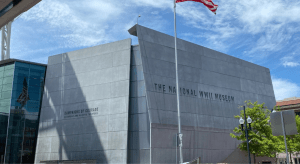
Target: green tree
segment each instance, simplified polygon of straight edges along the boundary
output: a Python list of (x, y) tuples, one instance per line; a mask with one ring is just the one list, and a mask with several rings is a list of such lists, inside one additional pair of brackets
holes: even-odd
[[(253, 129), (248, 131), (249, 147), (250, 153), (256, 156), (261, 156), (276, 157), (276, 153), (284, 151), (284, 145), (283, 140), (279, 137), (272, 135), (272, 130), (269, 122), (270, 116), (271, 111), (266, 108), (264, 104), (259, 104), (256, 102), (252, 103), (251, 101), (245, 101), (246, 105), (246, 117), (250, 116), (252, 120), (251, 127)], [(230, 135), (238, 140), (243, 141), (239, 146), (240, 149), (247, 151), (246, 135), (245, 132), (241, 130), (241, 124), (238, 128), (237, 126)], [(240, 115), (234, 116), (235, 118), (240, 119), (241, 116), (244, 120), (244, 110), (241, 110)]]

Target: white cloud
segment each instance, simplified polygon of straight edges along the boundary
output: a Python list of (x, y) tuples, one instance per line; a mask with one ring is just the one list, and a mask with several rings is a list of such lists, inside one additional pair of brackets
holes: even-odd
[(265, 34), (260, 37), (257, 41), (256, 45), (252, 48), (252, 50), (247, 53), (249, 54), (254, 54), (258, 52), (272, 52), (281, 50), (282, 48), (286, 46), (288, 42), (291, 38), (291, 34), (290, 34), (280, 25), (275, 25), (271, 27), (269, 27), (269, 30), (265, 32)]
[(281, 60), (281, 64), (285, 67), (296, 67), (300, 65), (299, 62), (296, 62), (300, 60), (298, 60), (294, 59), (298, 56), (294, 53), (290, 54), (280, 59)]
[(159, 13), (159, 11), (155, 11), (151, 12), (151, 14), (158, 15)]
[[(250, 1), (246, 0), (233, 0), (229, 1), (225, 0), (214, 1), (219, 5), (217, 15), (212, 14), (205, 6), (200, 3), (191, 2), (177, 3), (177, 13), (181, 18), (185, 19), (186, 25), (201, 29), (198, 34), (194, 34), (195, 37), (200, 37), (205, 38), (209, 41), (208, 43), (224, 51), (236, 44), (244, 40), (240, 35), (249, 34), (262, 34), (256, 41), (252, 39), (252, 47), (247, 54), (258, 54), (262, 51), (277, 51), (281, 49), (283, 44), (288, 40), (295, 31), (291, 30), (284, 30), (290, 27), (287, 23), (299, 23), (300, 15), (300, 3), (295, 0), (291, 0), (288, 4), (282, 0), (254, 0)], [(92, 0), (88, 3), (78, 0), (70, 1), (44, 0), (36, 6), (20, 17), (25, 20), (32, 20), (49, 23), (53, 28), (68, 29), (69, 33), (63, 35), (62, 38), (67, 38), (70, 45), (87, 46), (107, 42), (114, 40), (115, 36), (108, 32), (116, 32), (109, 30), (112, 28), (120, 31), (119, 27), (123, 27), (134, 20), (138, 14), (145, 13), (141, 17), (149, 18), (149, 13), (156, 15), (162, 11), (166, 11), (171, 14), (173, 10), (173, 0), (127, 0), (129, 1), (114, 0), (106, 1)], [(163, 22), (163, 18), (156, 17), (156, 20), (151, 19), (152, 21)], [(228, 41), (236, 37), (235, 43), (230, 41), (228, 45)], [(149, 26), (149, 21), (145, 21)], [(157, 27), (160, 29), (165, 27)]]
[(292, 97), (296, 96), (299, 96), (300, 94), (300, 87), (295, 83), (288, 81), (290, 80), (278, 78), (272, 77), (272, 81), (274, 89), (275, 95), (276, 100), (284, 100), (282, 99)]
[[(282, 0), (263, 0), (265, 1), (257, 0), (250, 0), (252, 1), (244, 0), (231, 0), (227, 6), (226, 10), (230, 10), (237, 19), (245, 26), (246, 30), (254, 34), (256, 33), (263, 32), (270, 27), (271, 24), (274, 25), (289, 23), (294, 22), (299, 22), (300, 16), (300, 5), (299, 1), (295, 0), (289, 0), (289, 2)], [(221, 0), (221, 4), (229, 2), (227, 0)]]
[[(198, 34), (193, 37), (198, 37), (199, 35), (207, 40), (209, 45), (217, 47), (223, 51), (226, 51), (233, 48), (238, 44), (246, 44), (248, 49), (246, 54), (247, 56), (263, 58), (267, 57), (272, 52), (276, 52), (282, 50), (294, 34), (299, 31), (300, 19), (300, 2), (296, 0), (291, 0), (288, 2), (284, 0), (263, 0), (265, 1), (257, 0), (220, 0), (215, 2), (215, 3), (219, 5), (217, 15), (214, 15), (202, 5), (198, 5), (192, 2), (184, 3), (178, 5), (178, 15), (182, 16), (186, 21), (186, 24), (200, 29)], [(298, 43), (294, 42), (290, 46)], [(249, 43), (249, 37), (251, 38)]]
[(295, 67), (300, 65), (298, 62), (288, 62), (286, 61), (282, 64), (286, 67)]
[[(284, 0), (229, 0), (215, 0), (214, 2), (219, 5), (217, 16), (210, 12), (205, 6), (200, 3), (191, 2), (177, 3), (177, 10), (178, 19), (184, 20), (185, 25), (198, 30), (191, 35), (188, 40), (192, 40), (197, 43), (224, 52), (245, 46), (247, 49), (243, 50), (248, 57), (259, 60), (267, 57), (272, 52), (278, 52), (288, 45), (291, 47), (295, 46), (298, 42), (289, 42), (296, 32), (300, 31), (297, 27), (300, 26), (300, 2), (297, 0), (291, 0), (287, 2)], [(21, 16), (20, 19), (30, 22), (35, 22), (47, 24), (51, 28), (58, 32), (55, 37), (59, 39), (65, 47), (86, 47), (109, 42), (130, 37), (126, 31), (136, 23), (136, 17), (140, 14), (143, 16), (139, 19), (139, 23), (147, 27), (164, 32), (169, 32), (173, 21), (170, 17), (173, 11), (173, 0), (112, 0), (108, 1), (90, 0), (89, 2), (77, 0), (70, 1), (52, 0), (44, 0)]]
[(120, 7), (109, 1), (99, 1), (93, 0), (88, 3), (84, 1), (71, 1), (44, 0), (36, 6), (27, 12), (22, 15), (21, 18), (26, 21), (34, 21), (47, 24), (58, 31), (63, 31), (59, 37), (64, 38), (66, 47), (74, 47), (91, 46), (110, 41), (114, 40), (113, 36), (106, 34), (111, 28), (108, 24), (114, 21), (119, 17), (119, 15), (123, 13), (123, 8)]
[(165, 9), (174, 7), (173, 6), (173, 0), (128, 0), (132, 2), (130, 3), (140, 6), (145, 6), (149, 7), (160, 8)]
[(172, 2), (168, 0), (153, 1), (143, 0), (130, 0), (126, 1), (118, 0), (102, 1), (96, 0), (92, 0), (87, 3), (86, 1), (75, 0), (71, 1), (47, 0), (43, 0), (37, 5), (19, 17), (27, 22), (36, 22), (49, 25), (49, 27), (58, 31), (56, 37), (65, 42), (61, 43), (67, 48), (82, 47), (92, 46), (118, 40), (127, 38), (130, 36), (127, 31), (131, 27), (136, 23), (136, 18), (139, 8), (146, 8), (139, 13), (143, 17), (138, 21), (143, 23), (143, 20), (152, 20), (150, 21), (144, 21), (146, 26), (148, 27), (163, 31), (165, 22), (162, 17), (163, 16), (158, 15), (159, 11), (153, 12), (152, 16), (148, 14), (141, 14), (148, 11), (147, 8), (152, 7), (163, 9), (168, 9), (172, 7)]

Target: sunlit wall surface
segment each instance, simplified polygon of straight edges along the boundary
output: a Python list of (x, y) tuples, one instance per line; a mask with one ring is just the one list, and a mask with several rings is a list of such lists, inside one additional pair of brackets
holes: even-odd
[(1, 105), (1, 122), (1, 150), (2, 160), (5, 160), (5, 163), (33, 163), (34, 159), (36, 140), (39, 118), (39, 114), (41, 103), (41, 97), (43, 90), (45, 71), (46, 67), (44, 66), (37, 65), (19, 62), (15, 62), (14, 64), (8, 65), (0, 68), (3, 70), (2, 97), (7, 104)]

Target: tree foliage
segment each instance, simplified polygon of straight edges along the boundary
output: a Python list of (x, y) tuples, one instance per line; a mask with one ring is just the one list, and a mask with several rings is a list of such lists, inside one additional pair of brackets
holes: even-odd
[[(283, 152), (285, 148), (282, 137), (274, 136), (272, 134), (272, 130), (269, 122), (270, 116), (271, 111), (266, 108), (263, 104), (259, 104), (256, 102), (252, 103), (251, 101), (246, 101), (246, 117), (250, 116), (252, 120), (251, 126), (253, 130), (248, 130), (249, 147), (250, 153), (254, 154), (257, 156), (261, 156), (276, 157), (276, 153)], [(243, 141), (239, 146), (240, 149), (247, 151), (246, 135), (245, 131), (241, 131), (241, 124), (238, 128), (237, 126), (230, 135), (238, 140)], [(238, 119), (241, 117), (244, 119), (244, 110), (241, 110), (240, 115), (233, 116)]]

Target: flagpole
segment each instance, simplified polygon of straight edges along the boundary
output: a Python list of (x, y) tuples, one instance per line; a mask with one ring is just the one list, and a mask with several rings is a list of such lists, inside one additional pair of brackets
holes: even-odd
[(179, 163), (181, 164), (183, 163), (182, 148), (182, 138), (183, 134), (181, 132), (181, 128), (180, 111), (180, 106), (179, 93), (180, 93), (178, 81), (178, 71), (177, 54), (177, 40), (176, 23), (176, 0), (174, 0), (174, 24), (175, 40), (175, 60), (176, 76), (176, 86), (177, 102), (178, 119), (178, 129), (179, 145), (179, 152), (180, 158)]

